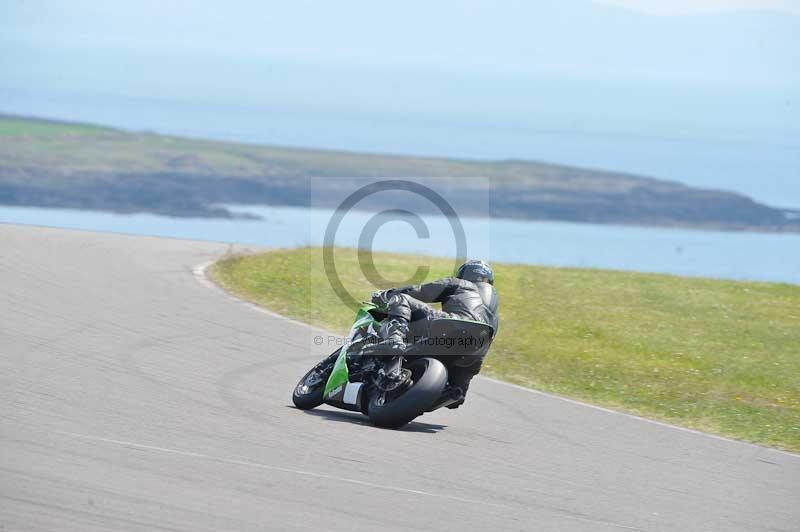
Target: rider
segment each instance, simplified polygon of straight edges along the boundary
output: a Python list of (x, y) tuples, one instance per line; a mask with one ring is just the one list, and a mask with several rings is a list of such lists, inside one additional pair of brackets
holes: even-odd
[[(380, 345), (391, 353), (401, 354), (407, 349), (406, 340), (410, 334), (415, 339), (427, 337), (431, 322), (437, 319), (463, 319), (482, 322), (491, 326), (496, 333), (499, 324), (497, 315), (498, 297), (493, 285), (494, 277), (490, 264), (480, 260), (469, 260), (459, 267), (455, 278), (447, 278), (424, 284), (392, 289), (373, 294), (372, 302), (389, 315), (382, 323), (380, 332), (384, 340)], [(473, 354), (459, 359), (448, 365), (449, 380), (452, 387), (459, 387), (465, 396), (471, 380), (480, 371), (483, 359), (488, 351), (489, 341)], [(425, 303), (440, 302), (442, 310), (437, 311)], [(447, 406), (455, 409), (464, 402), (463, 396), (459, 401)]]

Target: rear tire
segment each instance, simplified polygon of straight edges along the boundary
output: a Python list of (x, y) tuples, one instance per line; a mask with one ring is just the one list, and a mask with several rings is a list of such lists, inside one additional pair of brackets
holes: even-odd
[(431, 358), (421, 358), (410, 363), (405, 367), (411, 370), (415, 378), (412, 386), (401, 395), (384, 404), (380, 404), (381, 394), (376, 391), (371, 393), (368, 409), (368, 415), (372, 423), (378, 426), (386, 428), (399, 428), (408, 423), (429, 409), (442, 394), (447, 382), (447, 369), (439, 360)]
[[(329, 376), (341, 349), (339, 349), (332, 354), (306, 373), (300, 380), (293, 390), (292, 399), (294, 404), (298, 409), (305, 410), (312, 409), (323, 404), (324, 401), (323, 396), (326, 384)], [(317, 382), (310, 386), (306, 383), (310, 379)]]

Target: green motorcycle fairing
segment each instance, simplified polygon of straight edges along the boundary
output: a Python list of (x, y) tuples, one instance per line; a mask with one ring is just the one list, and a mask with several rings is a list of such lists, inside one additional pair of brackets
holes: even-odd
[(355, 321), (352, 326), (346, 343), (342, 348), (327, 381), (323, 395), (324, 401), (330, 401), (341, 402), (345, 392), (349, 379), (349, 374), (347, 364), (347, 357), (348, 347), (362, 336), (361, 329), (371, 323), (378, 323), (368, 311), (376, 307), (370, 303), (364, 303), (357, 312)]

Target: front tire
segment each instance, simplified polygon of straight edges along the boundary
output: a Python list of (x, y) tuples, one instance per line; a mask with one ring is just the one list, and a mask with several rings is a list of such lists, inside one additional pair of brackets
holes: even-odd
[(303, 376), (295, 387), (292, 396), (293, 403), (298, 409), (305, 410), (309, 410), (321, 405), (324, 401), (323, 396), (326, 384), (329, 376), (341, 350), (339, 349), (318, 364)]
[(447, 382), (448, 374), (447, 369), (439, 360), (431, 358), (421, 358), (410, 363), (405, 367), (412, 371), (413, 385), (399, 396), (384, 402), (385, 395), (376, 390), (371, 394), (368, 409), (368, 415), (372, 423), (378, 426), (386, 428), (399, 428), (408, 423), (429, 409), (442, 394)]

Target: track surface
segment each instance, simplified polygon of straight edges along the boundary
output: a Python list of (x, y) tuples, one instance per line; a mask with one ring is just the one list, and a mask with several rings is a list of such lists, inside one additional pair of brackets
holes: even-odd
[(465, 408), (428, 414), (401, 432), (373, 428), (359, 415), (323, 408), (307, 414), (290, 407), (290, 388), (305, 370), (332, 349), (313, 344), (320, 331), (254, 309), (195, 277), (193, 267), (222, 255), (229, 247), (220, 244), (0, 225), (0, 530), (365, 530), (722, 531), (799, 530), (800, 522), (800, 456), (676, 429), (478, 378)]

